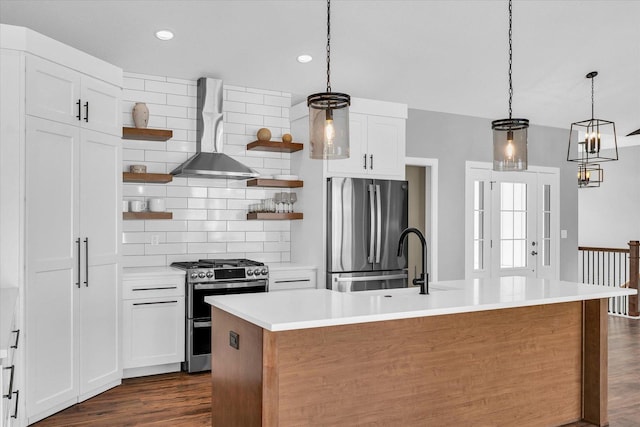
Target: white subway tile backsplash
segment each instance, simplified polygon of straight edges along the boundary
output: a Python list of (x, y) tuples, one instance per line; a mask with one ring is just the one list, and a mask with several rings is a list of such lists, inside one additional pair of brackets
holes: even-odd
[[(290, 258), (290, 221), (247, 221), (246, 214), (249, 205), (283, 190), (264, 188), (248, 188), (243, 180), (235, 180), (175, 177), (169, 184), (144, 184), (124, 183), (123, 196), (125, 200), (147, 200), (152, 197), (164, 197), (168, 211), (173, 213), (173, 220), (123, 221), (123, 266), (163, 266), (175, 261), (186, 261), (214, 257), (221, 258), (246, 257), (265, 262), (287, 262)], [(122, 103), (124, 126), (133, 126), (131, 111), (136, 102), (146, 102), (150, 111), (149, 128), (172, 129), (173, 137), (166, 142), (123, 140), (123, 170), (127, 171), (130, 164), (145, 164), (148, 172), (168, 173), (196, 152), (196, 123), (197, 81), (125, 72)], [(272, 140), (280, 140), (282, 134), (289, 132), (289, 110), (292, 95), (277, 91), (224, 85), (224, 152), (263, 174), (290, 173), (290, 154), (254, 151), (246, 151), (246, 145), (256, 139), (257, 129), (268, 126), (272, 133)]]
[(227, 221), (188, 221), (188, 231), (227, 231)]
[(188, 95), (188, 85), (184, 84), (162, 82), (146, 80), (145, 83), (145, 91), (150, 92), (159, 92), (165, 94)]

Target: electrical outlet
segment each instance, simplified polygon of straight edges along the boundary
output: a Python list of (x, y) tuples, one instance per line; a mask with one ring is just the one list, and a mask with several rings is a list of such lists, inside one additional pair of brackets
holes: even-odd
[(237, 349), (239, 349), (239, 334), (233, 331), (229, 331), (229, 345), (234, 348)]
[(152, 246), (156, 246), (159, 245), (160, 237), (159, 235), (155, 234), (151, 236), (151, 244)]

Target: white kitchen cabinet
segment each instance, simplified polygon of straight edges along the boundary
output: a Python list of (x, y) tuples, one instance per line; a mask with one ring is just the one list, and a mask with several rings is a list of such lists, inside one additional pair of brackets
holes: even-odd
[(349, 123), (350, 129), (350, 155), (349, 159), (327, 160), (327, 176), (342, 176), (387, 179), (404, 179), (405, 169), (405, 151), (406, 141), (405, 119), (402, 118), (350, 113)]
[(21, 377), (23, 373), (21, 367), (21, 360), (19, 356), (22, 346), (18, 313), (18, 288), (0, 288), (0, 427), (6, 427), (19, 426), (21, 421)]
[(121, 116), (121, 91), (119, 87), (109, 84), (59, 64), (35, 56), (27, 55), (26, 99), (26, 114), (73, 125), (77, 125), (83, 128), (118, 136), (122, 135)]
[(35, 117), (27, 117), (26, 153), (27, 157), (26, 189), (27, 199), (27, 363), (29, 370), (27, 389), (27, 406), (30, 417), (58, 410), (110, 388), (121, 380), (120, 350), (119, 257), (120, 250), (121, 150), (119, 141), (113, 136)]
[(269, 292), (296, 289), (311, 289), (316, 288), (317, 282), (317, 269), (314, 267), (298, 266), (293, 264), (289, 265), (284, 264), (279, 266), (275, 266), (269, 265)]
[[(25, 407), (22, 423), (31, 423), (120, 384), (122, 376), (121, 353), (121, 292), (120, 279), (122, 174), (121, 121), (122, 70), (70, 47), (24, 28), (0, 25), (3, 71), (1, 75), (3, 94), (10, 96), (15, 114), (2, 113), (3, 152), (15, 152), (12, 163), (2, 162), (1, 183), (2, 217), (18, 223), (16, 235), (6, 233), (8, 240), (0, 245), (3, 271), (9, 258), (8, 243), (18, 255), (17, 284), (24, 297), (21, 323), (24, 327), (24, 363), (24, 387), (19, 399)], [(5, 73), (5, 58), (12, 58), (11, 73)], [(8, 92), (4, 88), (18, 88)]]
[(185, 360), (185, 271), (168, 268), (144, 268), (142, 269), (127, 269), (123, 275), (123, 359), (124, 377), (130, 377), (180, 370), (180, 363)]

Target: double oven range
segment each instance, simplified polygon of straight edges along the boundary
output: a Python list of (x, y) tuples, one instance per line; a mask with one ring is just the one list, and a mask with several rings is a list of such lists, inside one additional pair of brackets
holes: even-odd
[(186, 271), (186, 332), (185, 361), (182, 365), (182, 369), (190, 373), (211, 370), (211, 306), (204, 301), (205, 296), (246, 293), (268, 292), (268, 267), (262, 263), (245, 259), (205, 259), (194, 262), (175, 262), (170, 265)]

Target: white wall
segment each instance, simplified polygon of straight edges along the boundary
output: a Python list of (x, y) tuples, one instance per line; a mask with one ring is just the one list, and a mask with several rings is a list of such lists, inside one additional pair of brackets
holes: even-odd
[(629, 240), (640, 240), (640, 167), (640, 146), (619, 148), (619, 160), (615, 161), (602, 163), (604, 182), (598, 187), (579, 189), (579, 211), (578, 215), (579, 223), (579, 245), (584, 246), (619, 248), (628, 248)]
[[(226, 258), (243, 257), (268, 262), (286, 262), (290, 260), (290, 221), (246, 221), (247, 206), (263, 198), (270, 197), (281, 189), (246, 188), (245, 181), (174, 177), (173, 182), (166, 184), (147, 184), (123, 183), (123, 193), (125, 200), (146, 199), (153, 197), (166, 198), (167, 209), (173, 213), (173, 220), (123, 220), (123, 266), (163, 266), (175, 261), (194, 260), (201, 258)], [(149, 127), (173, 129), (173, 138), (165, 142), (123, 140), (123, 170), (128, 170), (130, 164), (145, 164), (148, 172), (168, 173), (194, 153), (196, 145), (196, 82), (165, 77), (124, 73), (123, 126), (133, 126), (131, 111), (135, 102), (145, 102), (149, 109)], [(283, 92), (224, 85), (224, 152), (263, 174), (290, 174), (290, 154), (253, 151), (246, 152), (246, 144), (257, 139), (255, 135), (259, 128), (266, 127), (272, 131), (272, 140), (279, 140), (282, 134), (289, 132), (289, 111), (292, 95)]]

